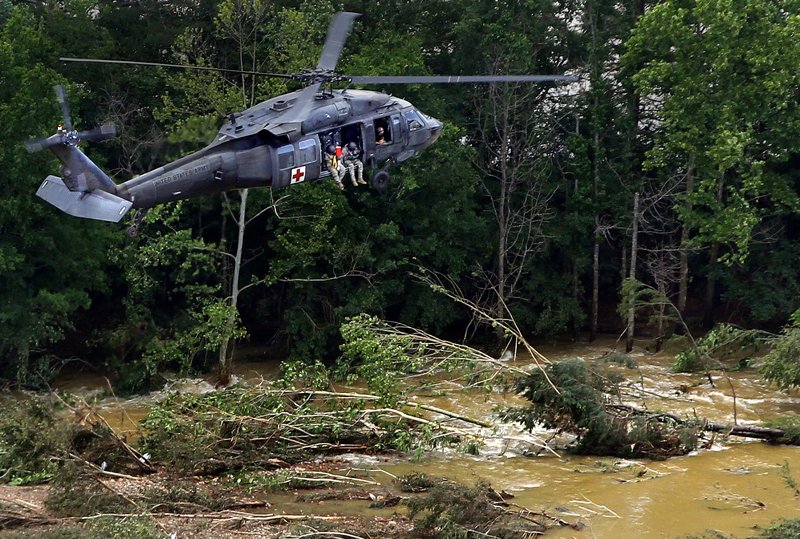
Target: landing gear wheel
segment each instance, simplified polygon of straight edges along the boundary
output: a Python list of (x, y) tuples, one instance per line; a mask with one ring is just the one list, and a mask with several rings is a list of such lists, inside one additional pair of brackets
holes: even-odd
[(385, 191), (389, 186), (390, 174), (385, 170), (379, 170), (372, 175), (371, 182), (371, 187), (378, 191)]
[(128, 237), (132, 238), (136, 236), (142, 221), (148, 210), (144, 209), (145, 210), (137, 210), (133, 218), (133, 222), (131, 226), (127, 229), (127, 233)]

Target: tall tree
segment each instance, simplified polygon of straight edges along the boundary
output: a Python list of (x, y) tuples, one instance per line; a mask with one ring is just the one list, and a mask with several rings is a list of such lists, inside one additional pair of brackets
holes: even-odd
[[(796, 155), (796, 135), (800, 122), (797, 91), (799, 79), (800, 49), (796, 37), (800, 23), (797, 1), (778, 3), (762, 0), (668, 0), (647, 11), (629, 41), (625, 60), (640, 67), (634, 80), (656, 114), (657, 128), (654, 148), (649, 152), (647, 166), (656, 171), (676, 170), (687, 180), (680, 212), (684, 227), (683, 247), (698, 246), (708, 248), (709, 268), (720, 258), (728, 262), (744, 260), (752, 243), (765, 229), (759, 226), (765, 216), (798, 211), (800, 203), (792, 177), (786, 175), (783, 164)], [(711, 302), (716, 296), (712, 269), (707, 270), (706, 317), (710, 314)], [(681, 294), (686, 298), (685, 276)], [(682, 274), (687, 274), (685, 259)]]
[[(474, 108), (475, 112), (465, 118), (472, 132), (471, 142), (478, 148), (477, 167), (483, 178), (485, 203), (490, 212), (495, 230), (492, 265), (482, 270), (483, 292), (481, 302), (497, 318), (507, 318), (513, 310), (528, 302), (521, 289), (535, 256), (545, 245), (544, 225), (554, 216), (551, 198), (557, 190), (557, 161), (562, 156), (566, 131), (574, 124), (570, 116), (564, 124), (565, 98), (563, 89), (554, 90), (553, 85), (516, 85), (496, 84), (474, 90), (473, 102), (461, 106)], [(491, 73), (560, 73), (569, 67), (572, 36), (567, 22), (571, 15), (572, 2), (558, 7), (546, 2), (510, 2), (500, 6), (485, 1), (469, 5), (453, 32), (455, 56), (459, 61), (459, 68), (468, 72)]]

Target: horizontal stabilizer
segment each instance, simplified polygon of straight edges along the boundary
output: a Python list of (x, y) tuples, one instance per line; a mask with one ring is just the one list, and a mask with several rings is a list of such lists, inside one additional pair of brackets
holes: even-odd
[(89, 192), (82, 192), (70, 191), (59, 177), (51, 175), (45, 179), (36, 193), (39, 197), (68, 214), (78, 217), (113, 222), (119, 222), (132, 206), (131, 202), (104, 191), (97, 190)]

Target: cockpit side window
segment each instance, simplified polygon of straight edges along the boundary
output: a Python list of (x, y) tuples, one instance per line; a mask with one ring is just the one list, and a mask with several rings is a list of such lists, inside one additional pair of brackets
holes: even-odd
[(416, 110), (412, 109), (404, 112), (404, 115), (408, 125), (410, 133), (422, 128), (425, 126), (425, 122)]

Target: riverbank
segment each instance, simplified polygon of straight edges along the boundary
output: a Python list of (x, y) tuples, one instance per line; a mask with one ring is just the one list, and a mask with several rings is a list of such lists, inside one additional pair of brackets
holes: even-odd
[[(394, 441), (410, 445), (352, 451), (343, 446), (325, 456), (319, 447), (293, 462), (268, 462), (278, 444), (273, 440), (261, 447), (247, 448), (242, 437), (221, 448), (245, 462), (253, 460), (246, 451), (257, 451), (259, 466), (207, 466), (185, 469), (188, 455), (167, 456), (147, 445), (139, 451), (152, 451), (155, 472), (129, 480), (144, 487), (151, 481), (167, 486), (183, 480), (195, 485), (197, 497), (186, 502), (189, 516), (144, 507), (168, 532), (200, 537), (230, 533), (237, 536), (287, 537), (319, 532), (362, 537), (423, 537), (413, 526), (431, 510), (410, 516), (408, 502), (422, 493), (402, 493), (396, 478), (415, 475), (446, 478), (468, 490), (485, 481), (513, 508), (523, 508), (556, 524), (548, 529), (546, 537), (615, 538), (636, 530), (639, 537), (695, 537), (713, 529), (727, 537), (751, 537), (781, 518), (800, 518), (800, 502), (790, 484), (800, 469), (800, 448), (714, 437), (707, 449), (664, 461), (582, 457), (543, 450), (540, 444), (553, 434), (543, 430), (525, 431), (521, 426), (497, 422), (495, 410), (520, 403), (519, 397), (499, 390), (450, 388), (441, 379), (438, 384), (408, 398), (410, 403), (432, 407), (491, 425), (486, 427), (416, 408), (392, 408), (416, 418), (392, 430), (388, 425), (404, 418), (384, 408), (386, 425), (356, 413), (366, 407), (364, 400), (344, 415), (362, 427), (394, 432)], [(709, 385), (704, 375), (671, 374), (672, 353), (633, 353), (639, 368), (628, 373), (632, 383), (647, 391), (637, 404), (690, 416), (749, 426), (765, 419), (796, 415), (800, 402), (797, 396), (765, 385), (751, 369), (730, 373), (731, 383)], [(252, 438), (270, 438), (251, 429), (267, 416), (242, 409), (224, 419), (207, 416), (189, 391), (194, 384), (209, 390), (206, 397), (217, 406), (224, 393), (197, 382), (180, 384), (182, 393), (166, 392), (150, 402), (149, 397), (101, 400), (94, 405), (104, 418), (125, 417), (136, 424), (139, 410), (150, 410), (157, 400), (179, 399), (194, 425), (206, 423), (238, 432), (247, 431)], [(576, 357), (589, 359), (607, 354), (611, 342), (539, 348), (553, 362)], [(202, 495), (208, 498), (270, 505), (191, 509)], [(331, 387), (338, 394), (365, 395), (363, 386)], [(523, 370), (533, 367), (533, 358), (517, 357), (510, 365)], [(431, 436), (425, 421), (433, 421), (450, 429)], [(241, 381), (256, 388), (263, 378), (251, 364), (252, 378)], [(291, 403), (306, 402), (313, 392), (294, 392)], [(180, 432), (161, 428), (164, 441), (180, 438)], [(101, 477), (111, 489), (125, 483), (121, 478)], [(317, 407), (315, 414), (332, 412), (330, 401)], [(374, 507), (375, 503), (398, 498), (395, 506)], [(446, 443), (413, 446), (426, 438)], [(173, 492), (168, 498), (181, 500), (186, 493)], [(199, 459), (208, 441), (190, 457)], [(354, 422), (339, 428), (352, 434)], [(170, 536), (156, 525), (157, 537)], [(13, 497), (13, 488), (4, 491), (4, 498)], [(237, 407), (248, 404), (237, 396)], [(24, 487), (39, 493), (43, 487)], [(366, 408), (382, 409), (367, 402)], [(162, 417), (167, 425), (174, 420)]]

